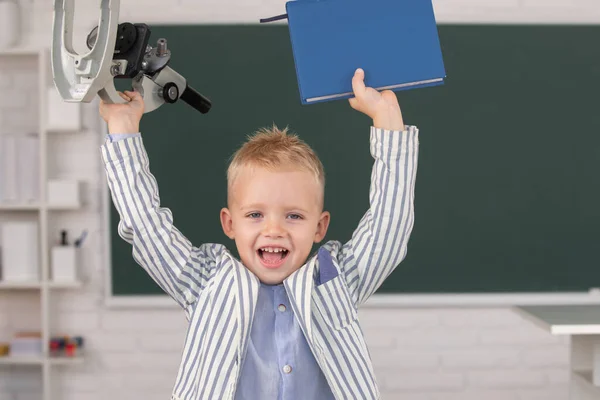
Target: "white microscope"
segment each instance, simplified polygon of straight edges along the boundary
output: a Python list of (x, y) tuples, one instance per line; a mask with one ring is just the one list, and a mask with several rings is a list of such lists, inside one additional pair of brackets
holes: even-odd
[(120, 0), (101, 0), (99, 25), (91, 31), (87, 38), (88, 53), (80, 55), (73, 48), (73, 34), (74, 0), (54, 0), (53, 39), (51, 53), (51, 61), (54, 84), (65, 102), (91, 102), (97, 94), (107, 103), (124, 103), (115, 88), (113, 78), (131, 78), (132, 87), (142, 95), (145, 105), (145, 112), (151, 112), (165, 103), (174, 103), (180, 99), (202, 113), (207, 113), (212, 106), (211, 101), (189, 86), (185, 78), (168, 66), (171, 56), (166, 39), (162, 38), (157, 41), (156, 48), (148, 45), (151, 32), (146, 24), (118, 23)]

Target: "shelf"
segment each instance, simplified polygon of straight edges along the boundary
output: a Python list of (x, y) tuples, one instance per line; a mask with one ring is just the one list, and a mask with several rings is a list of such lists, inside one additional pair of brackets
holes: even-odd
[(81, 357), (49, 357), (48, 360), (51, 365), (71, 365), (82, 364), (85, 358)]
[(81, 204), (77, 204), (79, 205), (63, 205), (65, 206), (57, 205), (48, 205), (48, 210), (51, 211), (74, 211), (79, 210), (82, 208)]
[(1, 49), (0, 52), (0, 56), (38, 56), (40, 53), (40, 49), (38, 49), (30, 47), (13, 47), (15, 48)]
[(41, 283), (37, 282), (1, 282), (0, 280), (0, 289), (32, 289), (41, 288)]
[(68, 135), (84, 136), (93, 134), (97, 133), (83, 127), (79, 129), (71, 129), (73, 128), (65, 129), (49, 127), (45, 130), (48, 133), (48, 137), (52, 137), (56, 136), (57, 137), (63, 135), (67, 136)]
[(0, 210), (9, 211), (36, 211), (40, 209), (40, 204), (38, 203), (25, 203), (21, 204), (0, 204)]
[(0, 359), (0, 365), (39, 365), (43, 364), (43, 360), (44, 360), (42, 356), (2, 356)]
[(48, 282), (48, 287), (54, 289), (74, 289), (82, 287), (82, 282)]
[(68, 365), (79, 364), (83, 363), (83, 357), (51, 357), (45, 358), (42, 356), (0, 356), (0, 365), (42, 365), (44, 361), (48, 361), (52, 365)]
[[(37, 211), (41, 209), (41, 205), (38, 203), (26, 203), (24, 204), (0, 204), (0, 211)], [(71, 211), (80, 210), (82, 207), (81, 203), (77, 205), (48, 205), (46, 206), (49, 211)]]
[[(4, 282), (0, 281), (0, 289), (20, 290), (23, 289), (41, 289), (42, 285), (42, 282)], [(52, 289), (73, 289), (80, 288), (83, 284), (80, 282), (68, 283), (58, 282), (47, 282), (47, 286)]]

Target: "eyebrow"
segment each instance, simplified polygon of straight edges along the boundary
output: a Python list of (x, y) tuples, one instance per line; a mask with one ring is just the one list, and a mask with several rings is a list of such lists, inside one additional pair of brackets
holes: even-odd
[[(262, 209), (266, 208), (266, 205), (261, 203), (255, 203), (247, 206), (241, 206), (238, 208), (242, 211), (246, 210), (246, 211), (258, 209)], [(286, 207), (284, 208), (304, 213), (308, 213), (308, 211), (298, 207)]]

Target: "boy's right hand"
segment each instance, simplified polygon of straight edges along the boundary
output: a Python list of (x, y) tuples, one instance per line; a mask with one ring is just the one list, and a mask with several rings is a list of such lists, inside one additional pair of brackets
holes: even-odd
[(139, 124), (144, 112), (144, 104), (143, 99), (140, 93), (136, 91), (126, 91), (123, 93), (119, 91), (119, 95), (128, 103), (120, 104), (108, 104), (101, 100), (99, 110), (101, 117), (105, 120), (108, 125), (109, 134), (119, 134), (136, 133), (140, 131)]

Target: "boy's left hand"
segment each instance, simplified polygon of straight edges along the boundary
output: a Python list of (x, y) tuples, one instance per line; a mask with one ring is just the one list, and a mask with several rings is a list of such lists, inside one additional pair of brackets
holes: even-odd
[(403, 131), (405, 128), (399, 104), (395, 93), (389, 90), (380, 92), (370, 87), (366, 87), (364, 81), (364, 71), (360, 68), (355, 71), (352, 81), (352, 86), (355, 97), (349, 100), (351, 107), (363, 113), (372, 118), (374, 127), (389, 130)]

